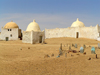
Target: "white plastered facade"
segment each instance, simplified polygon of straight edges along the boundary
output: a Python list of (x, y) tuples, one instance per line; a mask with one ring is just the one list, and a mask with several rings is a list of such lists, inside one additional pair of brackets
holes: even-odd
[(21, 29), (18, 28), (20, 27), (16, 26), (18, 25), (13, 22), (11, 22), (7, 23), (4, 27), (1, 28), (0, 40), (6, 40), (7, 37), (8, 39), (9, 40), (19, 40), (21, 36)]
[(45, 38), (44, 34), (45, 36), (44, 31), (41, 31), (39, 26), (35, 21), (34, 19), (33, 22), (30, 23), (27, 28), (26, 31), (22, 31), (23, 35), (22, 40), (23, 43), (29, 43), (33, 44), (38, 43), (44, 43)]
[(94, 27), (85, 27), (84, 23), (80, 22), (77, 22), (80, 20), (77, 19), (76, 21), (72, 23), (71, 27), (65, 28), (60, 28), (50, 29), (46, 29), (45, 27), (45, 39), (50, 38), (64, 37), (68, 37), (79, 38), (83, 38), (96, 39), (99, 37), (100, 33), (100, 26), (98, 24)]

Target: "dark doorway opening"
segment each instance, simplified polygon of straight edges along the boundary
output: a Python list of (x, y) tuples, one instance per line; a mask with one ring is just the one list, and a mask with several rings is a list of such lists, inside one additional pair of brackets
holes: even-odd
[(21, 41), (22, 39), (22, 35), (23, 37), (22, 32), (20, 36), (19, 37)]
[(76, 32), (76, 38), (79, 38), (79, 32)]
[(99, 38), (100, 36), (100, 31), (99, 33)]
[(8, 41), (9, 39), (9, 37), (5, 37), (5, 40)]
[(42, 43), (42, 36), (39, 36), (39, 43)]

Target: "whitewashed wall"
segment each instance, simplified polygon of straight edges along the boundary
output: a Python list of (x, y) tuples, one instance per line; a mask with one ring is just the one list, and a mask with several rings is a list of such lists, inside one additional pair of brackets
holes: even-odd
[(31, 33), (33, 32), (29, 31), (23, 31), (23, 35), (22, 40), (23, 43), (31, 43), (32, 41), (32, 37)]
[(78, 30), (79, 34), (79, 38), (86, 38), (93, 39), (97, 39), (98, 32), (96, 27), (82, 27), (80, 28), (76, 28), (76, 33)]
[(45, 29), (45, 39), (50, 38), (64, 37), (72, 37), (76, 38), (76, 32), (79, 32), (79, 38), (84, 38), (97, 39), (98, 33), (98, 27), (96, 26), (94, 27), (75, 27), (61, 28), (49, 29)]
[(71, 27), (67, 28), (61, 28), (49, 29), (45, 29), (45, 37), (46, 39), (49, 38), (64, 37), (74, 37), (75, 35), (75, 28), (69, 28)]
[(43, 43), (45, 39), (44, 34), (44, 30), (43, 32), (39, 32), (29, 31), (23, 31), (23, 35), (22, 42), (25, 43), (31, 43), (32, 44), (39, 43), (39, 36), (42, 36), (42, 43)]
[[(1, 28), (1, 32), (0, 39), (2, 40), (6, 40), (6, 37), (9, 37), (9, 40), (18, 40), (18, 38), (19, 32), (18, 34), (19, 29), (17, 28), (11, 28), (10, 27), (11, 31), (7, 31), (9, 30), (5, 28)], [(13, 37), (10, 36), (11, 34), (12, 36)]]
[(33, 30), (33, 43), (39, 43), (39, 37), (42, 36), (42, 43), (44, 43), (45, 38), (44, 31), (42, 32), (34, 32)]

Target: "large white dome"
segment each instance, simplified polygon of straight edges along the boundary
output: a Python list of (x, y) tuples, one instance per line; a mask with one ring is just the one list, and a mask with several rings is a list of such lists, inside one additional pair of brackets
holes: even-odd
[(33, 22), (30, 23), (27, 28), (26, 31), (31, 31), (34, 30), (32, 31), (40, 32), (41, 31), (39, 26), (35, 21), (34, 19)]
[(78, 17), (76, 21), (72, 23), (71, 27), (85, 27), (84, 23), (80, 21), (79, 21)]

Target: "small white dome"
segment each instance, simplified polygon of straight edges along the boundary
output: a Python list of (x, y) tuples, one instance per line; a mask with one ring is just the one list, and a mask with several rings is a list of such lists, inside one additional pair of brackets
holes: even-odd
[(31, 31), (34, 30), (32, 31), (40, 32), (41, 31), (39, 26), (35, 21), (34, 19), (33, 22), (30, 23), (27, 28), (26, 31)]
[(80, 21), (79, 21), (78, 17), (76, 21), (72, 23), (71, 27), (85, 27), (84, 23)]

